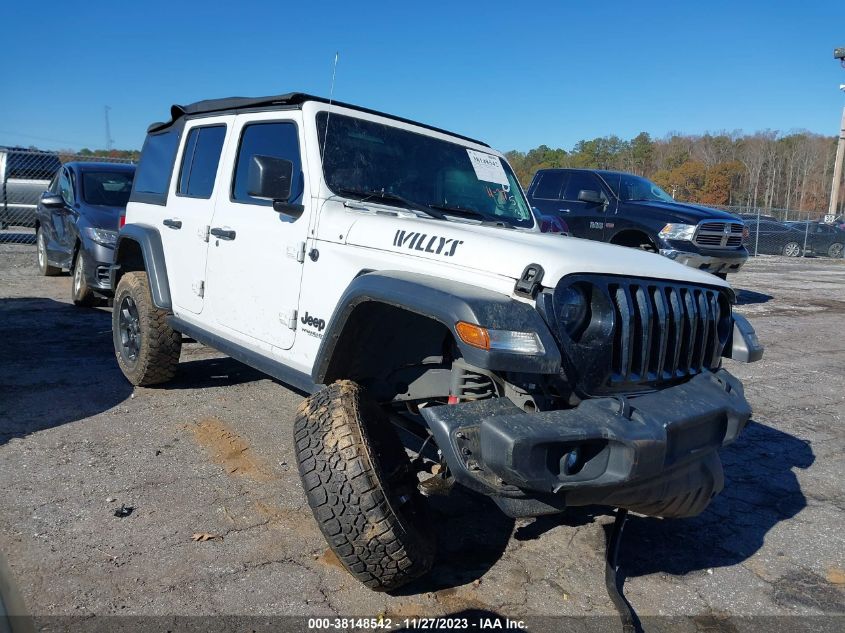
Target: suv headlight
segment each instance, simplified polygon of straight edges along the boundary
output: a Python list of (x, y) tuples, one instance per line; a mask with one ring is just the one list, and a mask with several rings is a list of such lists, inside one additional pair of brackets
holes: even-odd
[(116, 244), (117, 232), (109, 230), (90, 227), (86, 227), (85, 231), (89, 238), (99, 244), (112, 247)]
[(673, 240), (692, 240), (696, 230), (696, 225), (677, 223), (669, 223), (662, 228), (659, 233), (662, 238)]

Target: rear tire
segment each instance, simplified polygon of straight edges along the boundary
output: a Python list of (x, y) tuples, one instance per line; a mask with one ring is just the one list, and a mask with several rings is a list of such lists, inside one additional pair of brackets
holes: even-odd
[(95, 305), (98, 301), (96, 297), (88, 284), (85, 276), (85, 272), (87, 256), (85, 254), (84, 250), (79, 250), (75, 260), (72, 275), (72, 300), (75, 305), (83, 307), (90, 307)]
[(115, 293), (112, 317), (113, 340), (118, 364), (129, 382), (137, 386), (148, 386), (163, 383), (173, 378), (178, 365), (182, 341), (181, 334), (173, 330), (166, 322), (168, 313), (153, 304), (146, 272), (127, 272), (121, 278)]
[(308, 502), (320, 529), (333, 551), (351, 574), (369, 588), (378, 591), (392, 590), (428, 572), (434, 562), (435, 542), (425, 502), (417, 487), (417, 479), (407, 454), (386, 415), (353, 381), (338, 381), (324, 388), (303, 402), (297, 413), (294, 428), (295, 446), (300, 474)]
[(801, 254), (801, 245), (796, 242), (789, 242), (784, 245), (782, 252), (784, 256), (791, 257), (799, 257)]
[(61, 273), (61, 269), (50, 265), (47, 258), (46, 237), (43, 232), (43, 230), (39, 227), (37, 231), (36, 239), (37, 245), (37, 261), (39, 272), (42, 276), (55, 276)]
[(829, 246), (828, 252), (828, 256), (832, 258), (842, 258), (843, 256), (844, 245), (841, 243), (834, 243)]

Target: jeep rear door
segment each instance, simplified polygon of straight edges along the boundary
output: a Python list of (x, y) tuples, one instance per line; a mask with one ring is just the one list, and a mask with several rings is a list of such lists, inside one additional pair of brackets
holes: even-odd
[[(231, 150), (227, 152), (224, 167), (230, 185), (218, 198), (211, 224), (207, 276), (206, 300), (213, 316), (215, 328), (232, 332), (232, 337), (252, 346), (267, 344), (280, 349), (289, 349), (294, 343), (297, 311), (309, 217), (308, 208), (307, 178), (303, 171), (302, 150), (304, 143), (300, 111), (243, 114), (235, 117)], [(305, 203), (306, 212), (297, 218), (274, 210), (272, 201), (249, 196), (249, 173), (254, 155), (286, 159), (293, 163), (290, 203)]]
[(214, 200), (218, 195), (225, 196), (224, 178), (218, 176), (220, 159), (234, 116), (188, 121), (182, 134), (166, 207), (161, 207), (157, 224), (165, 252), (172, 299), (175, 307), (197, 314), (203, 312), (204, 304), (208, 230), (214, 210)]

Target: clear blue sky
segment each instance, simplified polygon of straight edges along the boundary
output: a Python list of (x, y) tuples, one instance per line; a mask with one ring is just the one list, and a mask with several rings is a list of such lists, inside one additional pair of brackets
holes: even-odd
[(845, 45), (845, 4), (844, 0), (709, 2), (562, 2), (426, 2), (300, 1), (290, 2), (142, 0), (70, 2), (7, 0), (0, 9), (4, 55), (0, 80), (0, 144), (33, 144), (47, 148), (105, 147), (103, 106), (109, 104), (115, 148), (140, 148), (147, 124), (167, 118), (170, 104), (224, 96), (254, 96), (300, 90), (328, 96), (334, 52), (340, 51), (335, 93), (337, 99), (405, 116), (486, 140), (498, 149), (529, 149), (542, 143), (568, 148), (580, 139), (612, 134), (628, 139), (643, 130), (660, 137), (670, 131), (693, 133), (722, 130), (803, 129), (835, 135), (845, 94), (836, 88), (845, 81), (845, 71), (832, 58), (833, 47)]

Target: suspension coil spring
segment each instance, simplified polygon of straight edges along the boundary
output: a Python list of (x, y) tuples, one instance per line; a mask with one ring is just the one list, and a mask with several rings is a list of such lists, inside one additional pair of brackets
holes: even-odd
[(471, 370), (465, 367), (456, 364), (452, 366), (451, 389), (451, 396), (463, 401), (472, 401), (490, 398), (496, 395), (495, 387), (491, 378), (483, 374)]

